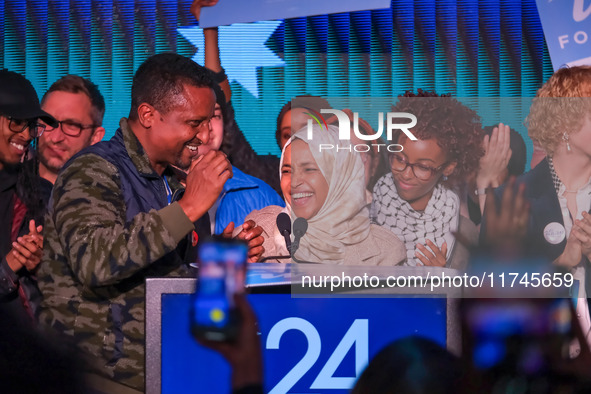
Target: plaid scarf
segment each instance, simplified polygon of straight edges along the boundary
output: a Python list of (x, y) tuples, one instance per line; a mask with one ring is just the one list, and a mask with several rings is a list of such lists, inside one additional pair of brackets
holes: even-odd
[(390, 173), (380, 179), (374, 189), (374, 196), (372, 204), (371, 215), (373, 222), (388, 229), (398, 236), (405, 244), (407, 251), (407, 260), (406, 265), (415, 266), (424, 265), (415, 255), (416, 245), (420, 243), (426, 246), (425, 241), (429, 239), (440, 248), (447, 241), (447, 258), (450, 257), (455, 239), (452, 232), (457, 230), (459, 222), (459, 212), (460, 202), (457, 194), (441, 185), (437, 184), (425, 210), (421, 212), (413, 209), (408, 202), (398, 196), (393, 177)]
[(560, 189), (563, 183), (562, 182), (556, 173), (553, 163), (553, 161), (552, 157), (547, 158), (553, 182), (554, 187), (557, 195), (560, 196)]

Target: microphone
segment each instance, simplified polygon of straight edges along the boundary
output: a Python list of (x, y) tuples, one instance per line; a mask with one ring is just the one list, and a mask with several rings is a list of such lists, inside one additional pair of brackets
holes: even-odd
[(296, 252), (300, 245), (300, 241), (306, 232), (308, 227), (308, 223), (306, 219), (301, 217), (297, 217), (293, 224), (294, 240), (291, 250), (291, 255), (294, 256)]
[(290, 217), (287, 213), (283, 212), (277, 216), (276, 221), (277, 227), (281, 235), (284, 237), (286, 246), (288, 252), (290, 251), (292, 246), (290, 237), (291, 233), (291, 221)]
[(293, 222), (294, 242), (292, 243), (290, 238), (291, 232), (291, 219), (289, 215), (283, 212), (277, 216), (276, 222), (279, 232), (284, 237), (287, 249), (290, 255), (286, 256), (270, 256), (261, 260), (262, 263), (268, 260), (274, 260), (290, 258), (297, 263), (309, 263), (306, 261), (302, 261), (296, 258), (294, 255), (298, 248), (300, 240), (306, 233), (308, 226), (307, 220), (303, 218), (298, 218)]

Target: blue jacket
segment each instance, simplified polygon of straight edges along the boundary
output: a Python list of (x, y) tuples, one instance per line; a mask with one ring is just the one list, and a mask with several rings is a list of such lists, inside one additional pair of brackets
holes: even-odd
[(270, 205), (276, 205), (284, 207), (285, 203), (275, 191), (267, 184), (262, 180), (246, 174), (233, 166), (233, 177), (226, 182), (221, 195), (216, 213), (215, 222), (215, 234), (220, 234), (230, 222), (234, 222), (235, 226), (241, 225), (248, 214), (255, 210), (259, 210)]
[[(158, 210), (168, 205), (166, 190), (162, 178), (153, 169), (136, 137), (127, 129), (124, 133), (120, 127), (111, 139), (91, 146), (78, 153), (75, 157), (85, 154), (96, 154), (108, 161), (113, 165), (117, 167), (122, 189), (121, 194), (125, 201), (127, 222), (131, 222), (138, 213), (147, 212), (153, 209)], [(172, 201), (177, 201), (185, 191), (168, 170), (163, 175), (167, 178), (173, 191)], [(194, 224), (199, 238), (210, 235), (207, 216), (203, 216)], [(184, 244), (176, 250), (184, 252), (186, 248)]]

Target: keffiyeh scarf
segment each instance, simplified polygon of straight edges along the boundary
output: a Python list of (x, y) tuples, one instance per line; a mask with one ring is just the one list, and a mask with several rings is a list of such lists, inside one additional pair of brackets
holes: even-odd
[(447, 245), (447, 259), (449, 260), (455, 240), (453, 233), (458, 230), (460, 202), (457, 194), (441, 185), (437, 184), (425, 210), (421, 212), (413, 209), (408, 202), (399, 197), (394, 183), (393, 176), (389, 173), (380, 179), (374, 189), (374, 196), (372, 204), (371, 215), (373, 222), (388, 229), (398, 236), (405, 244), (407, 252), (407, 260), (406, 265), (415, 266), (424, 265), (415, 255), (416, 245), (420, 243), (426, 246), (425, 241), (429, 239), (440, 248), (445, 241)]

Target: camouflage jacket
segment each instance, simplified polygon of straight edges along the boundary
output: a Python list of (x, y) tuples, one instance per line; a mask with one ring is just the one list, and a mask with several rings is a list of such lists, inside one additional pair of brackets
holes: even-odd
[[(90, 354), (96, 372), (119, 382), (141, 390), (144, 386), (144, 358), (145, 336), (144, 332), (145, 278), (152, 276), (183, 276), (189, 273), (183, 260), (188, 236), (195, 227), (184, 213), (178, 203), (168, 204), (164, 180), (153, 169), (146, 154), (135, 136), (128, 127), (126, 119), (121, 119), (121, 127), (110, 141), (100, 143), (82, 151), (67, 163), (56, 181), (46, 216), (44, 254), (38, 278), (44, 299), (41, 306), (40, 321), (71, 337), (79, 346)], [(168, 183), (173, 190), (181, 188), (175, 179), (167, 176)]]

